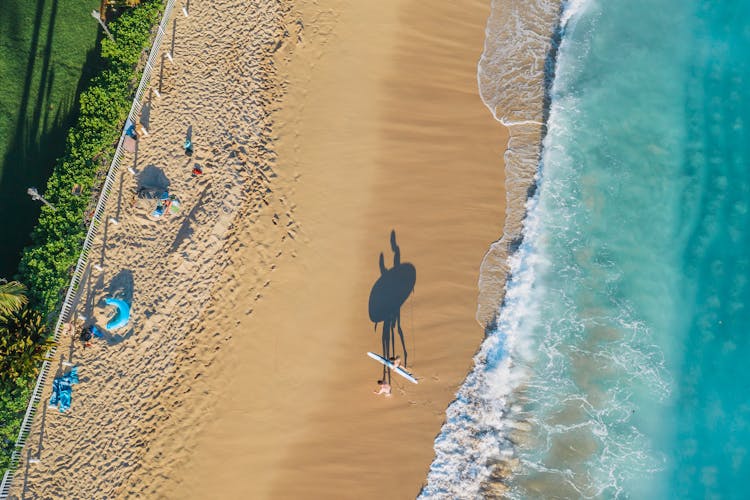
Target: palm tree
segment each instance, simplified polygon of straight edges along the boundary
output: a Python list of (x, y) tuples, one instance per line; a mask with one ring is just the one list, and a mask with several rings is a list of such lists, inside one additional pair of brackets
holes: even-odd
[(28, 300), (24, 293), (26, 288), (23, 284), (17, 281), (0, 283), (0, 316), (5, 316), (19, 310), (27, 304)]
[(47, 337), (47, 326), (40, 314), (32, 309), (23, 308), (0, 318), (0, 383), (14, 381), (19, 378), (33, 374), (49, 348), (55, 343)]

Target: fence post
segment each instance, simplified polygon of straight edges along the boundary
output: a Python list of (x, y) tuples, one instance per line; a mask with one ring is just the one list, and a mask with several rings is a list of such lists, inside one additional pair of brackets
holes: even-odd
[[(65, 296), (54, 330), (53, 339), (57, 345), (63, 325), (68, 321), (74, 296), (88, 263), (88, 255), (94, 239), (98, 233), (99, 223), (102, 219), (107, 201), (119, 169), (125, 135), (125, 130), (123, 129), (111, 163), (85, 239), (72, 277)], [(0, 500), (6, 500), (9, 494), (15, 470), (31, 429), (34, 414), (41, 397), (41, 392), (51, 366), (51, 362), (56, 352), (54, 344), (46, 354), (24, 416), (11, 458), (11, 464), (4, 474), (0, 486)], [(134, 123), (141, 108), (141, 100), (150, 79), (155, 59), (160, 47), (166, 25), (170, 17), (175, 0), (168, 0), (155, 38), (128, 116)]]

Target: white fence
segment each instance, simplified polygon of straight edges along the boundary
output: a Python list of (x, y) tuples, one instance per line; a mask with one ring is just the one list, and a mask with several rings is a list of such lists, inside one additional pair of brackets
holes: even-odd
[[(61, 309), (54, 331), (54, 339), (57, 344), (63, 326), (70, 318), (74, 300), (83, 276), (88, 266), (89, 253), (104, 216), (105, 207), (120, 167), (123, 154), (123, 143), (125, 136), (125, 130), (123, 130), (110, 166), (76, 266)], [(0, 500), (7, 499), (16, 467), (17, 467), (27, 439), (30, 433), (32, 424), (56, 351), (56, 344), (47, 353), (31, 396), (12, 455), (10, 468), (5, 472), (0, 488)], [(155, 62), (175, 0), (168, 0), (138, 87), (128, 117), (135, 124), (142, 107), (141, 101), (150, 81)]]

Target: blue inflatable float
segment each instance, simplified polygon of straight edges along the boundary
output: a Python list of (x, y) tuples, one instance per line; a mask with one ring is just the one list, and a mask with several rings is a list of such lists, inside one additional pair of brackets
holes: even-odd
[(113, 318), (106, 325), (107, 330), (114, 330), (125, 326), (129, 322), (130, 314), (130, 306), (123, 300), (115, 298), (105, 298), (104, 301), (107, 305), (115, 306), (117, 310)]

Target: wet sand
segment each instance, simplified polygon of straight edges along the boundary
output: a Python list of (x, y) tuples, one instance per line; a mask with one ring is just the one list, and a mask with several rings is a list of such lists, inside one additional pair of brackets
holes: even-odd
[[(150, 136), (140, 143), (137, 177), (125, 173), (108, 207), (120, 223), (106, 227), (96, 248), (104, 271), (91, 270), (78, 312), (105, 323), (109, 312), (98, 305), (104, 296), (122, 294), (133, 302), (132, 329), (84, 351), (71, 336), (62, 355), (78, 363), (83, 382), (74, 388), (72, 410), (64, 416), (51, 411), (35, 422), (35, 436), (43, 429), (39, 463), (22, 465), (14, 485), (16, 497), (256, 498), (411, 498), (418, 493), (434, 453), (432, 445), (447, 406), (469, 369), (484, 334), (476, 319), (479, 267), (490, 244), (502, 234), (504, 203), (502, 154), (508, 137), (479, 99), (476, 73), (489, 6), (484, 0), (437, 5), (405, 0), (356, 3), (328, 0), (291, 3), (192, 0), (189, 18), (178, 18), (176, 64), (166, 67), (162, 99), (150, 109)], [(368, 308), (371, 290), (383, 273), (395, 277), (375, 301), (388, 306), (401, 293), (407, 300), (391, 308), (396, 350), (421, 382), (417, 386), (393, 375), (391, 398), (372, 394), (383, 368), (364, 353), (383, 350), (383, 322), (372, 323)], [(127, 205), (127, 191), (159, 178), (159, 169), (182, 202), (182, 212), (159, 222), (149, 219), (147, 209)], [(188, 162), (179, 147), (192, 124), (196, 154)], [(417, 271), (414, 290), (403, 270), (408, 262)], [(205, 175), (191, 179), (188, 169), (198, 161)]]
[[(227, 497), (280, 498), (412, 498), (418, 493), (433, 455), (432, 443), (444, 418), (444, 410), (470, 367), (483, 333), (475, 319), (479, 265), (489, 245), (502, 231), (504, 204), (502, 154), (506, 138), (477, 95), (476, 63), (481, 52), (488, 5), (481, 1), (429, 7), (413, 2), (391, 1), (355, 6), (334, 2), (310, 3), (301, 10), (305, 31), (289, 63), (288, 88), (279, 116), (278, 183), (287, 185), (299, 229), (294, 251), (279, 265), (252, 314), (235, 325), (225, 323), (234, 338), (216, 383), (213, 413), (189, 462), (164, 491), (171, 498), (200, 498), (219, 492)], [(399, 311), (410, 368), (421, 380), (417, 387), (394, 375), (392, 398), (372, 395), (382, 368), (364, 355), (366, 351), (380, 351), (383, 322), (374, 330), (368, 314), (369, 293), (380, 274), (379, 253), (388, 269), (394, 266), (390, 235), (394, 230), (401, 262), (415, 265), (417, 287)], [(256, 293), (256, 288), (244, 286), (239, 273), (231, 302)], [(241, 267), (251, 269), (260, 264), (250, 246)], [(396, 335), (396, 352), (402, 354), (400, 339)]]

